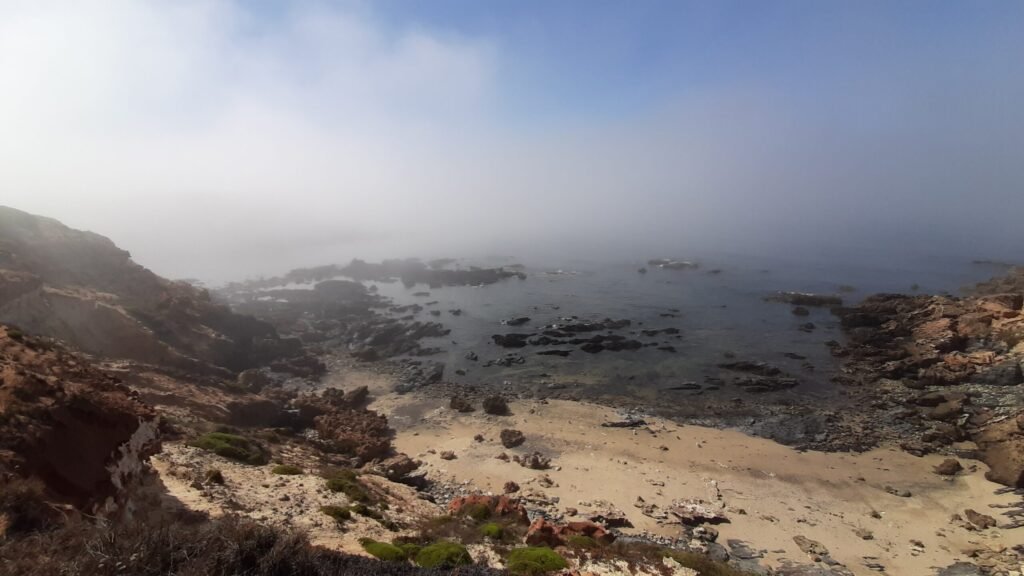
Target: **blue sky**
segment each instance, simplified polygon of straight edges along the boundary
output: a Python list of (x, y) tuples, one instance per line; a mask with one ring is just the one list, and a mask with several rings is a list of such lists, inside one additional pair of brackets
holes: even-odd
[(1024, 238), (1017, 216), (1024, 211), (1024, 2), (659, 2), (301, 1), (184, 0), (24, 1), (0, 2), (0, 153), (8, 162), (0, 174), (2, 202), (107, 234), (158, 270), (176, 276), (236, 276), (353, 257), (509, 252), (561, 254), (601, 251), (636, 257), (678, 246), (678, 256), (711, 248), (786, 252), (813, 247), (820, 255), (885, 250), (1010, 258)]

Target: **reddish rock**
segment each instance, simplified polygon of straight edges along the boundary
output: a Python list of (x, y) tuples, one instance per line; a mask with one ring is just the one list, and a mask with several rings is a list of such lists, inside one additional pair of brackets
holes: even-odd
[(610, 544), (615, 540), (615, 536), (603, 526), (594, 522), (584, 521), (573, 521), (557, 528), (557, 532), (560, 537), (565, 540), (572, 536), (584, 536), (589, 537), (602, 544)]
[(526, 544), (534, 546), (547, 546), (551, 547), (564, 546), (572, 536), (583, 536), (591, 538), (602, 544), (609, 544), (615, 541), (615, 535), (607, 531), (605, 527), (590, 521), (575, 521), (560, 525), (549, 522), (542, 518), (538, 518), (530, 526), (524, 538)]
[(525, 543), (532, 546), (547, 546), (553, 548), (565, 544), (558, 533), (557, 527), (553, 524), (542, 518), (537, 518), (530, 526), (524, 538)]
[(526, 510), (519, 501), (505, 496), (495, 496), (478, 494), (455, 498), (449, 503), (448, 513), (452, 515), (459, 515), (467, 509), (471, 509), (480, 506), (485, 506), (490, 510), (491, 516), (509, 518), (518, 523), (525, 524), (529, 522)]

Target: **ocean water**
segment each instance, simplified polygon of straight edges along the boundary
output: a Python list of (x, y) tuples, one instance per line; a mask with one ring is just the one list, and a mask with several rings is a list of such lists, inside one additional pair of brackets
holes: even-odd
[[(999, 273), (996, 267), (941, 259), (917, 259), (894, 263), (729, 257), (702, 260), (698, 270), (662, 270), (640, 262), (569, 261), (550, 266), (523, 265), (527, 277), (480, 287), (407, 287), (398, 282), (376, 284), (380, 293), (393, 299), (399, 305), (437, 301), (417, 314), (418, 319), (442, 322), (452, 331), (448, 337), (424, 341), (423, 346), (437, 346), (442, 352), (429, 358), (446, 363), (446, 379), (467, 384), (516, 386), (570, 383), (587, 393), (635, 397), (647, 403), (666, 399), (666, 389), (686, 383), (715, 384), (707, 379), (722, 375), (719, 363), (741, 360), (768, 362), (800, 380), (799, 386), (781, 394), (826, 397), (836, 392), (830, 380), (838, 366), (824, 343), (843, 339), (837, 320), (826, 308), (810, 308), (810, 317), (794, 316), (790, 305), (763, 300), (777, 290), (838, 294), (850, 305), (875, 292), (912, 292), (912, 286), (922, 293), (953, 292)], [(568, 345), (506, 349), (492, 343), (492, 334), (541, 332), (545, 326), (561, 324), (574, 315), (580, 321), (629, 319), (633, 325), (615, 333), (647, 342), (674, 346), (674, 354), (649, 347), (634, 351), (604, 351), (593, 355)], [(510, 353), (523, 355), (523, 364), (484, 367), (485, 361), (498, 359)], [(642, 329), (679, 328), (679, 336), (644, 337), (637, 334)], [(573, 350), (568, 357), (542, 356), (537, 351), (550, 349)], [(515, 327), (502, 325), (503, 319), (530, 317), (528, 324)], [(513, 263), (511, 258), (472, 262), (492, 266)], [(711, 394), (736, 395), (735, 387), (724, 386)], [(817, 327), (807, 333), (798, 327), (810, 321)], [(477, 362), (465, 358), (470, 351), (480, 357)], [(451, 315), (451, 309), (463, 310), (460, 316)], [(641, 265), (649, 270), (645, 275), (637, 272)], [(432, 316), (429, 310), (441, 310), (440, 316)]]

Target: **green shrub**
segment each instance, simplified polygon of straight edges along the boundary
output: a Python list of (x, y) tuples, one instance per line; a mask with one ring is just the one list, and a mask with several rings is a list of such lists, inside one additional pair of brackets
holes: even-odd
[(402, 548), (386, 542), (380, 542), (367, 538), (362, 538), (360, 543), (365, 551), (371, 555), (381, 560), (389, 562), (403, 562), (407, 560), (407, 554)]
[(383, 516), (379, 511), (361, 503), (357, 503), (351, 507), (351, 511), (362, 516), (378, 520), (382, 520)]
[(749, 576), (749, 573), (738, 570), (724, 563), (717, 562), (702, 554), (689, 552), (684, 552), (667, 550), (665, 556), (670, 557), (682, 566), (696, 571), (702, 576)]
[(464, 546), (454, 542), (443, 541), (432, 544), (421, 549), (417, 554), (415, 559), (415, 563), (420, 566), (426, 568), (453, 568), (459, 566), (472, 564), (473, 560)]
[(238, 435), (220, 432), (213, 432), (202, 435), (191, 441), (189, 445), (212, 452), (222, 457), (252, 465), (259, 465), (266, 464), (268, 460), (266, 451), (259, 443)]
[(413, 543), (395, 543), (395, 545), (402, 549), (405, 553), (407, 558), (415, 558), (422, 548), (420, 545)]
[(549, 548), (545, 547), (526, 547), (512, 550), (507, 557), (507, 566), (509, 571), (515, 574), (535, 575), (567, 568), (568, 564), (566, 560)]
[(272, 469), (272, 473), (280, 475), (299, 475), (303, 474), (303, 469), (297, 466), (285, 464), (278, 464)]
[(334, 505), (325, 505), (320, 508), (320, 511), (334, 519), (339, 525), (351, 519), (351, 511), (345, 507)]
[(326, 487), (333, 492), (338, 492), (343, 493), (350, 499), (356, 502), (371, 502), (370, 495), (358, 480), (355, 472), (349, 469), (339, 469), (327, 472), (323, 475), (327, 482)]
[(496, 540), (500, 540), (503, 535), (503, 529), (501, 525), (491, 522), (493, 523), (487, 523), (480, 527), (480, 532), (484, 537)]
[(592, 537), (580, 535), (573, 535), (568, 538), (567, 543), (570, 548), (581, 549), (592, 549), (598, 547), (598, 542), (594, 539)]
[(490, 507), (483, 503), (479, 503), (463, 507), (461, 513), (479, 522), (490, 518), (492, 514)]

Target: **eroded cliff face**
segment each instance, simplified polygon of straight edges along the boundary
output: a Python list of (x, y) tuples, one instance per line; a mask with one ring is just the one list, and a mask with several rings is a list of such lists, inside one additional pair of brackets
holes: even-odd
[(208, 292), (185, 283), (168, 281), (132, 261), (128, 253), (103, 236), (70, 228), (53, 219), (40, 217), (0, 206), (0, 322), (18, 326), (29, 333), (59, 338), (82, 350), (97, 355), (196, 370), (211, 366), (236, 372), (298, 352), (295, 343), (280, 339), (271, 324), (233, 313), (228, 307), (213, 303)]
[(130, 497), (130, 488), (146, 472), (148, 457), (159, 450), (158, 420), (154, 411), (136, 399), (131, 391), (111, 376), (94, 368), (86, 359), (65, 349), (52, 340), (29, 337), (12, 328), (0, 324), (0, 484), (15, 479), (35, 479), (43, 484), (47, 498), (87, 513), (107, 515), (122, 509)]

